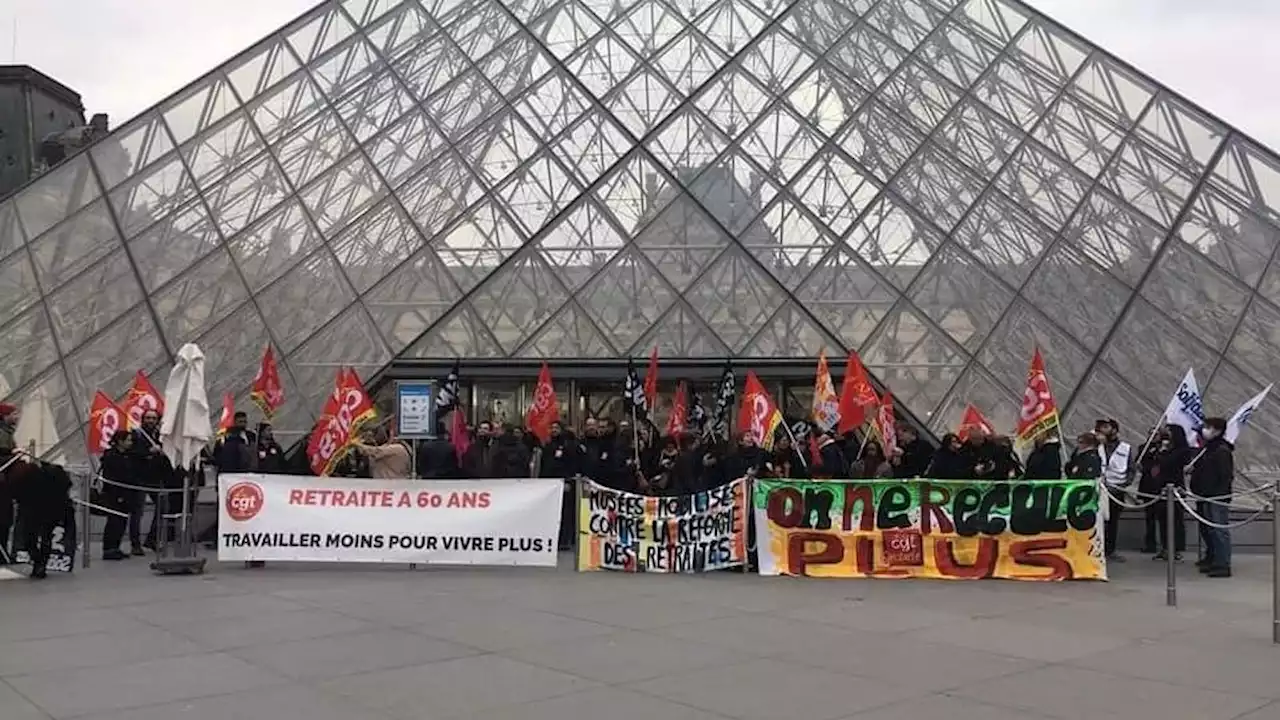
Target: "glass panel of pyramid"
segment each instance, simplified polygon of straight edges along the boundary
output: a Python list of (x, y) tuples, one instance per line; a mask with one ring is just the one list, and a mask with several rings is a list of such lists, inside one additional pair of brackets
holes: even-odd
[[(645, 355), (656, 344), (666, 358), (811, 358), (857, 350), (914, 417), (943, 433), (969, 401), (1004, 419), (1020, 394), (1033, 345), (1042, 348), (1069, 431), (1090, 427), (1095, 416), (1115, 416), (1135, 442), (1154, 420), (1186, 367), (1197, 370), (1211, 412), (1225, 414), (1280, 372), (1280, 266), (1280, 157), (1018, 0), (348, 0), (325, 2), (1, 202), (0, 393), (28, 411), (20, 434), (57, 458), (78, 457), (91, 391), (122, 394), (134, 370), (164, 371), (183, 342), (198, 342), (210, 356), (211, 392), (232, 392), (242, 404), (262, 347), (274, 344), (294, 400), (278, 432), (294, 439), (309, 428), (332, 370), (345, 363), (372, 375), (398, 358), (598, 359)], [(1238, 453), (1242, 468), (1280, 465), (1280, 410), (1257, 413)]]

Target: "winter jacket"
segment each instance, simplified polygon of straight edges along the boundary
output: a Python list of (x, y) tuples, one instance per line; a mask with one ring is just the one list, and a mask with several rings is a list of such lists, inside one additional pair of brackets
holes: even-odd
[(135, 484), (135, 464), (133, 456), (122, 451), (115, 447), (110, 447), (102, 454), (100, 465), (100, 474), (104, 479), (112, 482), (103, 482), (99, 499), (105, 508), (122, 512), (130, 512), (138, 498), (137, 492), (113, 483)]
[(134, 470), (136, 474), (136, 485), (158, 488), (164, 487), (171, 488), (180, 487), (181, 481), (165, 453), (156, 451), (160, 448), (158, 431), (150, 432), (144, 428), (134, 429), (131, 454), (134, 459)]
[(758, 476), (764, 474), (764, 466), (770, 459), (763, 449), (757, 446), (744, 447), (740, 445), (736, 451), (730, 454), (722, 461), (724, 477), (724, 482), (730, 482), (747, 475), (748, 471), (753, 471)]
[(1190, 489), (1192, 493), (1201, 497), (1226, 500), (1233, 492), (1234, 466), (1233, 445), (1222, 438), (1216, 438), (1208, 443), (1192, 467), (1190, 478)]
[(461, 471), (456, 450), (448, 438), (440, 437), (423, 442), (418, 450), (418, 476), (427, 479), (456, 479), (461, 477)]
[(971, 456), (962, 449), (959, 453), (942, 446), (934, 455), (926, 474), (928, 478), (955, 480), (967, 480), (973, 478), (973, 464), (971, 460)]
[(571, 478), (578, 472), (577, 451), (579, 444), (571, 434), (562, 432), (559, 436), (549, 438), (548, 442), (542, 448), (540, 461), (539, 476), (549, 478)]
[(816, 478), (837, 479), (844, 478), (849, 475), (848, 461), (839, 443), (829, 438), (825, 438), (820, 441), (819, 457), (821, 461), (813, 469), (812, 475)]
[(380, 445), (358, 445), (359, 451), (368, 460), (370, 477), (374, 479), (409, 479), (412, 473), (412, 460), (408, 447), (399, 441), (390, 441)]
[(256, 467), (258, 472), (269, 474), (286, 474), (288, 469), (284, 450), (275, 440), (261, 441), (257, 447), (257, 460)]
[(922, 477), (926, 475), (932, 459), (934, 451), (932, 447), (924, 441), (918, 438), (901, 446), (902, 454), (899, 462), (895, 468), (895, 476), (899, 478), (907, 478)]
[(1080, 480), (1097, 480), (1102, 474), (1102, 459), (1096, 448), (1083, 448), (1075, 451), (1064, 468), (1065, 478)]
[(218, 469), (220, 473), (238, 473), (253, 472), (255, 468), (255, 459), (253, 455), (253, 446), (257, 437), (251, 432), (230, 432), (218, 440), (213, 451), (212, 462)]
[(462, 460), (462, 467), (465, 477), (473, 479), (487, 479), (500, 477), (496, 474), (500, 471), (499, 445), (496, 438), (489, 437), (479, 439), (470, 445)]
[(1062, 478), (1061, 444), (1057, 442), (1046, 442), (1039, 447), (1034, 448), (1027, 459), (1023, 478), (1027, 480), (1054, 480)]

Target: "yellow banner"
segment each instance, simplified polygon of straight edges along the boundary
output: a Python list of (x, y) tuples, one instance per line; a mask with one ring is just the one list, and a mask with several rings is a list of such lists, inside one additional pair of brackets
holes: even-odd
[(782, 480), (759, 480), (753, 494), (754, 517), (759, 537), (759, 562), (761, 575), (802, 575), (818, 577), (859, 577), (977, 579), (992, 578), (1045, 581), (1107, 578), (1096, 482), (1075, 480), (995, 483), (913, 480), (802, 482)]

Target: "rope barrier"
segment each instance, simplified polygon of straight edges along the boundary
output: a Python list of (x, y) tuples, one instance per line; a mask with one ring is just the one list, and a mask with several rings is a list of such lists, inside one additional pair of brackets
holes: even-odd
[(1156, 495), (1150, 500), (1144, 503), (1132, 504), (1118, 498), (1105, 483), (1100, 483), (1101, 486), (1111, 502), (1113, 502), (1122, 507), (1130, 509), (1145, 509), (1153, 506), (1162, 499), (1162, 496)]
[(134, 491), (139, 491), (149, 493), (179, 493), (184, 492), (184, 488), (162, 488), (133, 485), (126, 483), (106, 478), (100, 474), (96, 474), (93, 479), (104, 483)]
[(1181, 493), (1176, 493), (1175, 496), (1184, 509), (1197, 521), (1207, 526), (1219, 529), (1224, 529), (1229, 530), (1241, 527), (1254, 521), (1264, 514), (1270, 511), (1270, 508), (1264, 508), (1259, 510), (1249, 517), (1241, 521), (1233, 523), (1220, 524), (1214, 523), (1206, 519), (1195, 510), (1187, 501), (1186, 497)]

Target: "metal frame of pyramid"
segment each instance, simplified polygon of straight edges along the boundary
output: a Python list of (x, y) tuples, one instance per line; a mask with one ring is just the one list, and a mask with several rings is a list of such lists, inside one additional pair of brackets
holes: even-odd
[[(643, 354), (656, 342), (664, 357), (806, 358), (856, 347), (873, 373), (935, 431), (953, 425), (968, 401), (1012, 427), (1031, 347), (1040, 345), (1069, 428), (1112, 415), (1134, 434), (1144, 431), (1189, 365), (1201, 373), (1209, 408), (1223, 413), (1279, 374), (1280, 316), (1280, 159), (1257, 143), (1016, 0), (350, 0), (324, 3), (0, 203), (2, 370), (17, 400), (38, 393), (50, 400), (66, 453), (79, 456), (90, 393), (122, 391), (137, 368), (164, 373), (177, 347), (193, 340), (207, 351), (211, 398), (230, 390), (243, 402), (264, 344), (275, 344), (291, 391), (281, 430), (306, 430), (339, 363), (372, 375), (396, 358), (604, 358)], [(1280, 413), (1271, 404), (1256, 415), (1240, 454), (1253, 466), (1280, 465)]]

